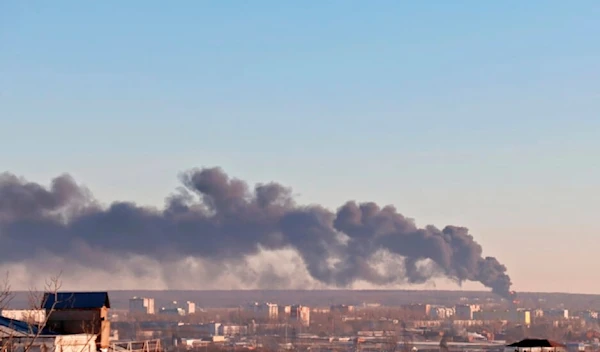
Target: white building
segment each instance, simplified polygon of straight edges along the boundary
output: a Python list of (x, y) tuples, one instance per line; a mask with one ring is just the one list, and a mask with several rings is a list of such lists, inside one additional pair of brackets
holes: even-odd
[(309, 326), (310, 324), (310, 308), (306, 306), (296, 305), (292, 305), (290, 311), (290, 320), (298, 322), (304, 326)]
[(186, 304), (187, 306), (187, 314), (195, 314), (196, 310), (196, 304), (193, 302), (189, 301), (188, 300)]
[(133, 314), (155, 314), (155, 303), (153, 298), (134, 297), (129, 300), (129, 312)]

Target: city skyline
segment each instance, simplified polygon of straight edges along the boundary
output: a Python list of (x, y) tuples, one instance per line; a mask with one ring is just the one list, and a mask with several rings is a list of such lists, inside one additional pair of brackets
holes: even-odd
[[(600, 229), (595, 215), (600, 192), (600, 166), (593, 162), (600, 151), (600, 83), (599, 3), (585, 0), (573, 4), (557, 1), (485, 3), (470, 1), (454, 4), (441, 2), (402, 4), (391, 1), (368, 3), (337, 1), (322, 3), (310, 0), (303, 6), (264, 0), (250, 4), (181, 2), (178, 6), (143, 1), (90, 3), (5, 1), (0, 6), (0, 97), (0, 157), (2, 170), (48, 187), (52, 178), (68, 172), (105, 206), (116, 200), (161, 208), (179, 185), (178, 173), (192, 168), (218, 166), (251, 184), (273, 181), (292, 188), (298, 204), (320, 204), (333, 212), (347, 201), (389, 203), (419, 226), (465, 226), (483, 248), (483, 255), (496, 257), (507, 269), (515, 290), (600, 293), (600, 285), (589, 279), (596, 265), (594, 244)], [(94, 284), (118, 274), (125, 259), (107, 271), (65, 266), (66, 258), (55, 257), (44, 267), (0, 264), (0, 271), (10, 270), (15, 288), (24, 289), (63, 269), (66, 287), (110, 288)], [(169, 288), (167, 273), (180, 267), (160, 268), (146, 258), (130, 257), (147, 271), (125, 270), (115, 287)], [(300, 257), (288, 251), (277, 251), (252, 259), (254, 271), (272, 267), (293, 273)], [(199, 262), (189, 261), (186, 274), (204, 272)], [(81, 252), (100, 262), (103, 257), (82, 245)], [(224, 279), (210, 287), (240, 288)], [(437, 288), (459, 288), (443, 279), (435, 283)], [(466, 283), (463, 289), (485, 289), (480, 285)]]

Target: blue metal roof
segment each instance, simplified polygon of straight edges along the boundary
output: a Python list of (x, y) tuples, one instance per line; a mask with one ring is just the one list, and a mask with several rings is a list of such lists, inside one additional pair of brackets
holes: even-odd
[(42, 309), (56, 309), (60, 310), (65, 309), (99, 309), (104, 306), (110, 309), (110, 303), (107, 292), (60, 292), (56, 293), (45, 293), (42, 303)]
[(14, 319), (7, 318), (0, 315), (0, 326), (3, 326), (23, 334), (30, 335), (39, 335), (46, 335), (53, 334), (49, 329), (43, 328), (40, 332), (38, 325), (34, 323), (35, 324), (30, 324), (26, 322)]

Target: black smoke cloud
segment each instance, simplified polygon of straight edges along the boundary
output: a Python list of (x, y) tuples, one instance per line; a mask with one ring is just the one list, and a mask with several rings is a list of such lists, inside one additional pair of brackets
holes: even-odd
[[(458, 282), (477, 281), (508, 298), (511, 282), (505, 267), (492, 257), (482, 257), (482, 249), (464, 227), (449, 226), (439, 229), (433, 226), (418, 228), (412, 220), (400, 214), (391, 206), (381, 207), (374, 203), (347, 202), (334, 213), (318, 205), (303, 206), (295, 203), (290, 189), (276, 183), (258, 184), (252, 189), (243, 181), (230, 177), (219, 168), (192, 169), (181, 174), (182, 187), (167, 199), (164, 209), (141, 207), (129, 202), (114, 202), (108, 208), (99, 206), (89, 191), (65, 174), (55, 178), (49, 188), (25, 180), (8, 173), (0, 174), (0, 264), (23, 261), (43, 253), (72, 258), (80, 265), (96, 266), (104, 264), (78, 249), (86, 248), (121, 256), (136, 255), (149, 257), (167, 264), (183, 257), (196, 257), (212, 263), (243, 264), (243, 259), (262, 250), (293, 249), (300, 255), (312, 279), (329, 286), (346, 287), (357, 281), (365, 281), (375, 285), (422, 283), (440, 275)], [(262, 279), (278, 280), (269, 271)]]

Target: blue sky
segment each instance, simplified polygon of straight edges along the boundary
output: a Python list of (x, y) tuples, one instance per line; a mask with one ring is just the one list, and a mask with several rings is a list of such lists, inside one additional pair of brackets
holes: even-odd
[(159, 206), (177, 184), (177, 172), (196, 166), (222, 166), (228, 173), (253, 182), (276, 180), (294, 188), (301, 202), (318, 203), (334, 208), (349, 199), (391, 203), (421, 224), (455, 224), (469, 226), (487, 254), (496, 256), (508, 266), (517, 290), (600, 292), (600, 284), (589, 283), (585, 268), (595, 266), (599, 228), (595, 217), (600, 199), (600, 100), (600, 5), (598, 1), (436, 1), (339, 1), (272, 1), (126, 1), (83, 2), (77, 1), (4, 1), (0, 2), (0, 159), (2, 168), (42, 183), (61, 172), (70, 172), (105, 202), (121, 198)]

